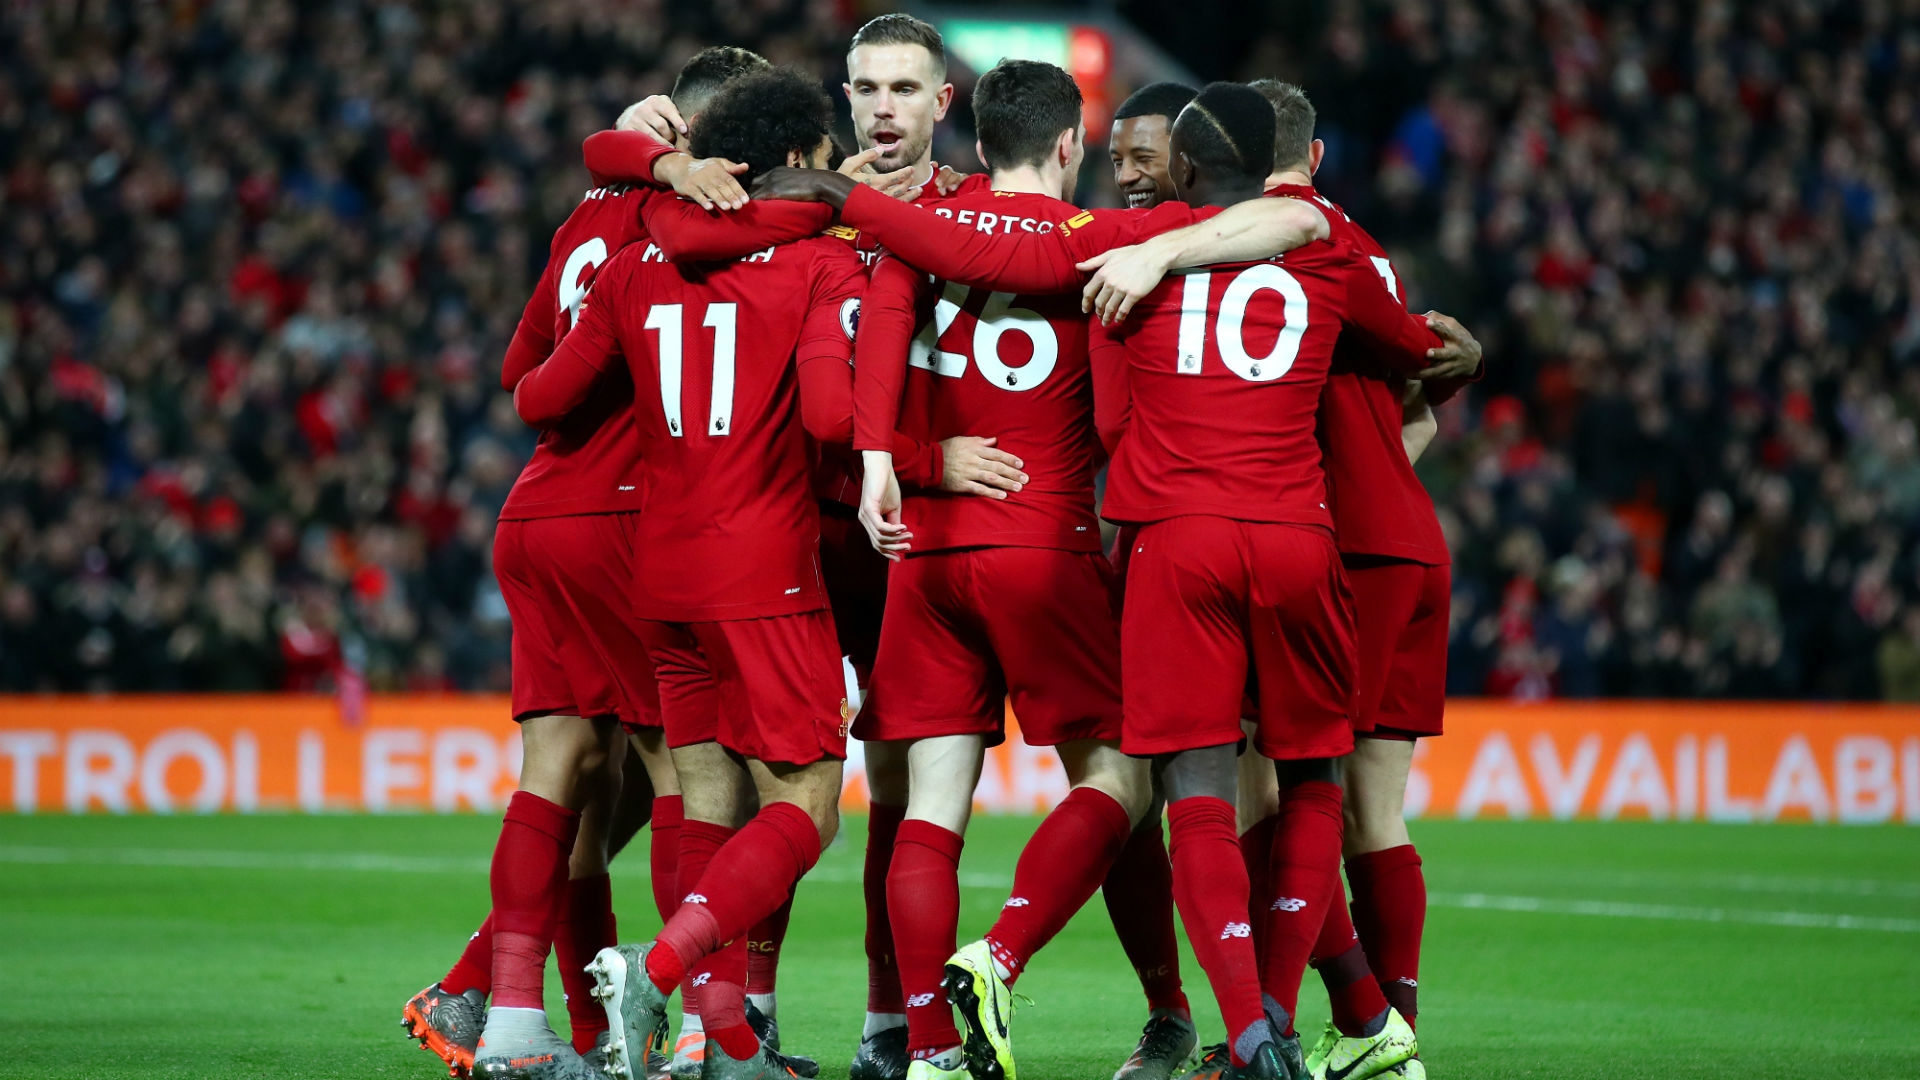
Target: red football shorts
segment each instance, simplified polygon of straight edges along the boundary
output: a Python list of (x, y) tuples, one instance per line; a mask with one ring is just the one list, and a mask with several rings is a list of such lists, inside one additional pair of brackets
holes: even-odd
[(660, 727), (661, 716), (654, 674), (629, 606), (637, 514), (608, 513), (498, 522), (494, 543), (493, 565), (511, 620), (512, 708), (516, 720), (539, 715), (617, 716), (628, 727)]
[(982, 734), (992, 746), (1005, 740), (1004, 707), (1009, 697), (1025, 743), (1046, 747), (1077, 739), (1117, 740), (1120, 736), (1119, 630), (1113, 603), (1112, 569), (1104, 555), (1039, 548), (1005, 547), (944, 551), (909, 557), (892, 568), (880, 646), (869, 695), (854, 725), (857, 738), (888, 741), (960, 734)]
[(670, 748), (713, 742), (753, 760), (800, 764), (845, 756), (849, 709), (840, 654), (830, 612), (824, 610), (772, 617), (711, 622), (641, 621), (640, 631), (654, 665)]
[(1257, 707), (1256, 750), (1272, 759), (1335, 757), (1351, 751), (1355, 640), (1353, 604), (1333, 541), (1325, 530), (1277, 524), (1245, 523), (1217, 517), (1183, 516), (1141, 527), (1130, 556), (1122, 630), (1125, 717), (1122, 750), (1133, 755), (1153, 755), (1238, 742), (1243, 700), (1251, 674)]
[(820, 565), (842, 654), (848, 658), (863, 681), (872, 669), (880, 638), (888, 580), (888, 561), (874, 549), (854, 510), (835, 501), (820, 500)]
[(1354, 599), (1358, 645), (1358, 679), (1353, 728), (1356, 733), (1409, 736), (1436, 736), (1442, 733), (1450, 614), (1450, 568), (1387, 558), (1348, 556), (1344, 565)]

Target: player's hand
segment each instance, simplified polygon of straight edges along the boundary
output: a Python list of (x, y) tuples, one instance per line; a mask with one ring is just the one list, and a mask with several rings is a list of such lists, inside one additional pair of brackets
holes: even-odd
[(890, 561), (899, 561), (910, 548), (912, 534), (901, 522), (901, 490), (892, 467), (891, 453), (869, 451), (863, 453), (864, 469), (858, 516), (875, 549)]
[(1418, 373), (1415, 378), (1422, 380), (1464, 378), (1471, 377), (1479, 370), (1482, 359), (1482, 346), (1455, 318), (1430, 310), (1425, 316), (1428, 327), (1442, 338), (1443, 346), (1427, 350), (1427, 357), (1436, 362)]
[(657, 181), (668, 184), (675, 192), (699, 205), (704, 210), (736, 210), (746, 205), (748, 194), (735, 177), (747, 170), (748, 165), (723, 158), (695, 158), (682, 152), (661, 156), (654, 165), (654, 176)]
[(645, 130), (677, 148), (685, 149), (689, 128), (670, 99), (664, 95), (653, 95), (628, 107), (623, 111), (616, 124), (617, 130)]
[(942, 197), (948, 197), (952, 195), (970, 178), (970, 174), (962, 173), (948, 166), (943, 165), (938, 167), (932, 179), (937, 192)]
[(753, 184), (752, 196), (756, 198), (806, 202), (821, 202), (838, 208), (844, 205), (847, 197), (859, 183), (851, 177), (824, 170), (802, 169), (782, 166), (771, 169), (761, 175)]
[(1002, 499), (1023, 489), (1029, 478), (1023, 471), (1023, 461), (1014, 455), (994, 448), (998, 438), (955, 436), (941, 441), (945, 464), (940, 489), (951, 493), (970, 494)]
[(836, 172), (871, 187), (882, 194), (908, 202), (919, 195), (920, 186), (912, 183), (914, 168), (910, 166), (887, 173), (879, 173), (873, 170), (873, 163), (883, 152), (883, 148), (876, 145), (845, 159)]
[(1123, 321), (1137, 302), (1158, 287), (1171, 265), (1159, 246), (1149, 241), (1141, 244), (1112, 249), (1078, 264), (1077, 268), (1084, 272), (1093, 271), (1094, 275), (1083, 290), (1083, 311), (1097, 315), (1104, 326)]

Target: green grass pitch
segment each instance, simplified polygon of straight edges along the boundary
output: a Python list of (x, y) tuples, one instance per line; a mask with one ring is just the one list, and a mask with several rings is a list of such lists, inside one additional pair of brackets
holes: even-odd
[[(1433, 895), (1422, 976), (1422, 1053), (1437, 1078), (1920, 1077), (1920, 832), (1895, 828), (1427, 822), (1415, 826)], [(496, 825), (489, 817), (0, 818), (0, 1076), (14, 1078), (436, 1077), (437, 1061), (403, 1038), (397, 1019), (405, 998), (444, 972), (487, 907), (485, 865)], [(1104, 1080), (1130, 1048), (1144, 1010), (1097, 899), (1040, 958), (1020, 987), (1037, 1002), (1018, 1016), (1015, 1038), (1024, 1076), (1037, 1080)], [(855, 816), (800, 891), (780, 973), (783, 1042), (821, 1059), (827, 1078), (843, 1077), (858, 1035), (864, 988), (859, 870), (865, 820)], [(1030, 819), (977, 819), (963, 861), (962, 937), (984, 930), (1002, 899)], [(654, 930), (644, 851), (632, 850), (614, 868), (617, 907), (629, 939)], [(1205, 1042), (1220, 1038), (1203, 975), (1188, 955), (1185, 971)], [(1301, 1024), (1311, 1037), (1325, 1017), (1324, 997), (1310, 974)], [(551, 1011), (564, 1031), (555, 978), (550, 975)]]

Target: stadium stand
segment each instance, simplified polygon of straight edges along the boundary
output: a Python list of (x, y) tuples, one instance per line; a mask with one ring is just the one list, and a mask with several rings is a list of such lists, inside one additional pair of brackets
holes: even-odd
[[(578, 142), (670, 77), (699, 44), (737, 42), (837, 81), (853, 13), (833, 3), (231, 3), (8, 5), (0, 27), (0, 690), (328, 689), (350, 670), (378, 689), (506, 689), (508, 625), (488, 564), (493, 518), (532, 442), (497, 383), (497, 364), (554, 229), (587, 185)], [(1307, 41), (1256, 41), (1237, 75), (1300, 78), (1317, 101), (1331, 149), (1323, 187), (1393, 250), (1417, 302), (1459, 315), (1487, 344), (1488, 379), (1441, 412), (1442, 435), (1421, 465), (1456, 552), (1451, 691), (1500, 695), (1920, 699), (1920, 3), (1544, 4), (1456, 1), (1333, 6)], [(1082, 195), (1112, 201), (1101, 176)], [(656, 36), (669, 7), (678, 37)]]

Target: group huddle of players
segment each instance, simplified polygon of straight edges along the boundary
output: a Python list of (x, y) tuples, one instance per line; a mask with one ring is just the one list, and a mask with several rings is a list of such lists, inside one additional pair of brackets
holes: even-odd
[[(1115, 1080), (1424, 1076), (1412, 1027), (1425, 887), (1400, 814), (1415, 738), (1441, 732), (1449, 592), (1447, 547), (1411, 463), (1435, 431), (1430, 407), (1479, 374), (1479, 345), (1445, 315), (1412, 316), (1383, 250), (1310, 185), (1321, 155), (1306, 95), (1285, 83), (1148, 86), (1119, 109), (1111, 153), (1127, 210), (1083, 211), (1069, 203), (1084, 154), (1080, 90), (1057, 66), (1008, 60), (981, 76), (971, 98), (985, 174), (963, 177), (930, 161), (931, 134), (953, 97), (937, 30), (890, 14), (852, 39), (847, 89), (862, 150), (833, 169), (832, 104), (815, 81), (738, 48), (710, 48), (689, 61), (669, 97), (647, 99), (584, 146), (595, 185), (563, 226), (503, 363), (502, 385), (542, 438), (500, 515), (493, 561), (513, 622), (513, 706), (526, 756), (492, 861), (492, 911), (449, 974), (407, 1002), (402, 1023), (457, 1074), (532, 1080), (815, 1077), (816, 1062), (780, 1051), (774, 979), (794, 889), (834, 835), (849, 732), (863, 741), (871, 812), (865, 868), (869, 1005), (850, 1080), (1016, 1080), (1012, 988), (1039, 951), (1098, 890), (1145, 994), (1149, 1022)], [(984, 938), (958, 947), (958, 860), (986, 748), (1003, 739), (1009, 701), (1023, 740), (1056, 749), (1071, 790), (1024, 847), (1009, 898)], [(607, 860), (650, 820), (652, 890), (664, 926), (650, 943), (617, 946)], [(1227, 1038), (1199, 1055), (1172, 926), (1176, 907), (1221, 1010)], [(1308, 964), (1327, 984), (1334, 1020), (1307, 1054), (1292, 1024)], [(566, 988), (571, 1045), (548, 1026), (542, 976), (553, 950)], [(684, 1019), (669, 1050), (666, 1004), (679, 988)], [(1100, 518), (1121, 529), (1110, 558)]]

